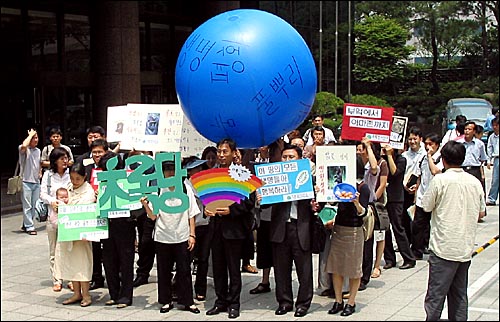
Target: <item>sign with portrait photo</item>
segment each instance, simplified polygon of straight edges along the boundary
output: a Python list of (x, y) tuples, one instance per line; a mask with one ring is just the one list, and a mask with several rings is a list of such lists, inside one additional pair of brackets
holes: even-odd
[(356, 146), (352, 145), (347, 145), (343, 146), (316, 146), (316, 185), (318, 189), (316, 196), (316, 200), (319, 202), (333, 202), (340, 201), (334, 193), (334, 187), (340, 183), (347, 183), (355, 187), (356, 187)]
[(392, 126), (391, 129), (390, 140), (389, 144), (395, 149), (404, 149), (404, 147), (406, 136), (406, 130), (408, 122), (408, 117), (397, 116), (393, 116)]

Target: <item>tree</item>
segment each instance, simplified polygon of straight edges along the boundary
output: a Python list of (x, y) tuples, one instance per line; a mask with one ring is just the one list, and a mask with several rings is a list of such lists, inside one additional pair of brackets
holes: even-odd
[(393, 19), (389, 19), (379, 15), (374, 15), (367, 18), (355, 25), (355, 43), (354, 54), (356, 62), (354, 66), (353, 74), (360, 81), (374, 85), (376, 89), (393, 93), (395, 89), (394, 84), (402, 80), (404, 76), (403, 67), (404, 62), (410, 55), (412, 48), (406, 45), (407, 40), (409, 37), (409, 31), (398, 23)]

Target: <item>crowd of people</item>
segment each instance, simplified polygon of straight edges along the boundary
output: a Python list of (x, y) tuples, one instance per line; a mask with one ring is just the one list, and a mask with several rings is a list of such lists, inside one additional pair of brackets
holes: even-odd
[[(242, 288), (242, 272), (255, 273), (262, 272), (262, 280), (249, 292), (255, 295), (272, 291), (270, 272), (274, 271), (274, 288), (277, 305), (275, 315), (283, 315), (295, 309), (295, 317), (306, 316), (315, 294), (332, 298), (332, 307), (327, 313), (348, 316), (356, 312), (356, 295), (367, 288), (371, 279), (381, 278), (390, 268), (411, 269), (428, 254), (429, 278), (425, 307), (428, 319), (438, 320), (446, 297), (456, 319), (466, 318), (466, 274), (469, 267), (477, 222), (483, 222), (487, 206), (496, 205), (499, 191), (499, 113), (489, 121), (492, 131), (485, 146), (478, 133), (478, 125), (462, 116), (458, 117), (455, 133), (447, 133), (442, 137), (436, 133), (424, 133), (417, 127), (411, 127), (407, 134), (406, 149), (398, 150), (385, 143), (372, 142), (367, 138), (357, 141), (337, 139), (323, 123), (323, 115), (314, 115), (312, 127), (303, 134), (295, 130), (269, 145), (255, 149), (239, 149), (236, 142), (228, 138), (206, 147), (200, 158), (193, 156), (182, 159), (182, 168), (188, 173), (180, 186), (161, 187), (160, 194), (182, 189), (189, 201), (189, 208), (179, 212), (155, 209), (147, 197), (140, 198), (142, 208), (132, 211), (130, 217), (108, 219), (109, 237), (100, 241), (84, 241), (63, 242), (57, 240), (58, 206), (65, 204), (80, 204), (97, 202), (96, 169), (106, 170), (107, 161), (118, 156), (117, 169), (135, 170), (138, 164), (125, 165), (125, 158), (140, 154), (152, 156), (152, 151), (122, 151), (109, 148), (104, 128), (95, 125), (87, 130), (89, 151), (74, 159), (70, 149), (61, 143), (62, 135), (59, 129), (51, 129), (50, 144), (39, 151), (37, 131), (31, 128), (19, 148), (23, 180), (23, 220), (21, 229), (30, 235), (36, 235), (34, 205), (39, 197), (50, 207), (47, 223), (49, 266), (54, 292), (60, 292), (65, 281), (74, 294), (63, 301), (63, 305), (79, 303), (83, 308), (92, 304), (91, 290), (108, 286), (109, 300), (104, 304), (124, 308), (133, 304), (133, 289), (147, 283), (156, 260), (158, 276), (157, 289), (161, 313), (170, 312), (176, 301), (182, 310), (200, 314), (195, 301), (205, 301), (207, 294), (207, 278), (210, 264), (213, 271), (215, 301), (206, 314), (228, 313), (229, 319), (240, 316), (240, 296)], [(319, 203), (314, 198), (267, 205), (260, 205), (262, 197), (257, 190), (239, 203), (210, 210), (204, 206), (189, 179), (194, 173), (211, 168), (227, 168), (234, 164), (242, 164), (252, 171), (255, 164), (296, 160), (307, 157), (311, 166), (311, 176), (315, 177), (316, 147), (335, 144), (356, 145), (357, 192), (352, 202), (333, 204)], [(369, 204), (376, 204), (378, 210), (387, 212), (390, 222), (390, 229), (376, 227), (373, 235), (365, 241), (362, 228)], [(317, 214), (326, 206), (335, 207), (338, 216), (324, 224), (325, 238), (319, 250), (313, 249), (313, 227)], [(164, 161), (162, 165), (163, 179), (176, 176), (174, 162)], [(491, 189), (485, 192), (484, 166), (493, 169)], [(318, 277), (313, 277), (313, 251), (320, 254)], [(293, 296), (292, 275), (293, 265), (299, 280), (297, 296)], [(165, 200), (175, 210), (181, 201), (175, 198)], [(256, 241), (256, 268), (251, 265)], [(395, 251), (400, 252), (403, 262), (398, 265)], [(449, 217), (452, 212), (461, 219), (450, 221)], [(457, 243), (461, 243), (458, 251), (450, 251)], [(467, 196), (467, 205), (461, 200), (457, 196)], [(465, 226), (456, 229), (457, 222)], [(443, 208), (455, 207), (448, 212)]]

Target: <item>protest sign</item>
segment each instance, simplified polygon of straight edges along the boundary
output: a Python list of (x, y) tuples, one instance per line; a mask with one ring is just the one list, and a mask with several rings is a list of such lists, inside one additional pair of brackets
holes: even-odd
[(356, 146), (352, 145), (348, 145), (344, 146), (316, 146), (316, 184), (319, 190), (317, 191), (316, 200), (319, 202), (334, 202), (339, 200), (335, 195), (333, 189), (338, 183), (347, 183), (356, 187)]
[(255, 174), (266, 184), (262, 187), (257, 190), (262, 196), (262, 205), (275, 203), (314, 198), (314, 193), (311, 174), (310, 163), (308, 159), (295, 160), (283, 162), (277, 162), (261, 164), (254, 164)]
[(58, 208), (58, 225), (57, 238), (58, 242), (67, 241), (83, 240), (96, 241), (108, 238), (108, 222), (106, 218), (100, 218), (96, 203), (91, 204), (77, 205), (60, 205)]
[(390, 107), (369, 106), (356, 104), (344, 103), (344, 110), (341, 135), (343, 140), (352, 140), (361, 141), (362, 137), (366, 137), (372, 141), (375, 142), (389, 143), (392, 119), (394, 109)]
[(395, 149), (404, 149), (404, 145), (406, 137), (406, 132), (408, 121), (408, 117), (397, 116), (393, 116), (392, 126), (391, 129), (390, 140), (389, 144)]

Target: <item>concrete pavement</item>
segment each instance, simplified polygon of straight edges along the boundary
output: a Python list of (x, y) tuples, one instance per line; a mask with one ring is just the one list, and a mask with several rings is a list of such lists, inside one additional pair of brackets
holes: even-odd
[[(134, 301), (132, 306), (122, 309), (103, 305), (109, 296), (106, 288), (90, 291), (94, 302), (91, 306), (83, 308), (78, 305), (62, 306), (62, 301), (70, 296), (71, 292), (67, 288), (59, 293), (53, 292), (48, 260), (48, 242), (45, 230), (45, 223), (36, 223), (38, 236), (30, 236), (20, 231), (22, 216), (21, 212), (5, 213), (2, 207), (1, 222), (1, 321), (51, 320), (66, 321), (84, 320), (95, 321), (124, 320), (203, 320), (220, 321), (228, 320), (227, 313), (209, 317), (204, 313), (214, 305), (214, 295), (213, 280), (209, 278), (206, 302), (196, 302), (201, 311), (198, 315), (176, 309), (164, 314), (159, 313), (160, 306), (157, 302), (156, 275), (156, 264), (153, 269), (150, 283), (134, 289)], [(257, 285), (260, 280), (261, 274), (242, 273), (243, 287), (241, 295), (241, 315), (237, 320), (279, 320), (283, 321), (298, 320), (332, 320), (403, 321), (425, 320), (423, 305), (427, 284), (428, 266), (425, 255), (423, 260), (418, 261), (415, 268), (407, 270), (391, 269), (382, 271), (380, 278), (372, 279), (366, 290), (358, 293), (356, 311), (350, 318), (327, 314), (333, 303), (332, 299), (315, 294), (309, 313), (303, 318), (295, 318), (291, 312), (283, 316), (277, 316), (273, 313), (277, 307), (274, 292), (275, 284), (271, 274), (271, 284), (272, 292), (258, 295), (250, 295), (249, 290)], [(499, 321), (499, 242), (496, 242), (473, 258), (469, 276), (469, 320), (478, 321)], [(478, 224), (476, 244), (477, 248), (481, 246), (499, 233), (499, 206), (490, 207), (484, 223)], [(314, 255), (314, 281), (317, 279), (318, 255)], [(294, 296), (299, 285), (294, 271)], [(398, 266), (403, 262), (398, 252)]]

